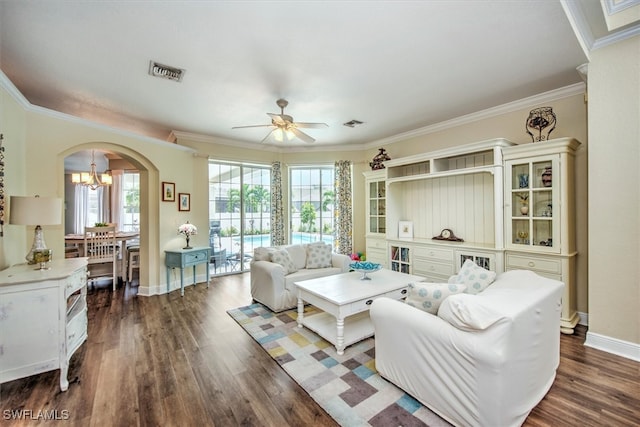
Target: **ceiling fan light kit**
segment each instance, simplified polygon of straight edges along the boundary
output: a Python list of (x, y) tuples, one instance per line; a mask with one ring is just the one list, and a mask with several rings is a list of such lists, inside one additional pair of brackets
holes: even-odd
[(314, 138), (299, 130), (299, 128), (321, 128), (329, 126), (325, 123), (295, 122), (292, 116), (283, 113), (289, 102), (284, 99), (277, 99), (276, 104), (281, 110), (280, 114), (272, 113), (266, 113), (271, 119), (271, 124), (261, 125), (237, 126), (231, 129), (264, 127), (272, 128), (271, 132), (261, 141), (261, 143), (266, 141), (272, 134), (277, 142), (289, 141), (296, 137), (304, 142), (311, 143), (315, 142)]

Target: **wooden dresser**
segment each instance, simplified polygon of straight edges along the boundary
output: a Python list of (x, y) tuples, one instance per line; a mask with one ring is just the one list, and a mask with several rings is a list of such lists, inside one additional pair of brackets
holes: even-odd
[(87, 306), (86, 299), (87, 265), (86, 257), (51, 261), (49, 270), (35, 270), (35, 265), (20, 264), (0, 271), (0, 384), (9, 381), (52, 370), (60, 369), (60, 387), (62, 391), (67, 391), (69, 383), (67, 377), (69, 361), (73, 354), (87, 338)]

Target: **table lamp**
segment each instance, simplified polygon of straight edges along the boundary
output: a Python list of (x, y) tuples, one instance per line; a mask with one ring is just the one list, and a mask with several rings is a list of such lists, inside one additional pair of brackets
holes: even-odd
[(35, 197), (13, 196), (10, 197), (10, 217), (9, 224), (36, 226), (33, 244), (31, 250), (25, 257), (29, 264), (40, 263), (40, 269), (47, 269), (46, 264), (51, 258), (51, 252), (46, 246), (41, 225), (57, 225), (61, 224), (62, 218), (61, 212), (62, 208), (62, 199), (51, 197), (41, 197), (36, 195)]

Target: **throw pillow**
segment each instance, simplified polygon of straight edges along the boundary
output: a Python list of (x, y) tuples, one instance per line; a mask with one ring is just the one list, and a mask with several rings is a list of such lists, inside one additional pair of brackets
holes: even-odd
[(442, 284), (421, 282), (419, 283), (411, 283), (408, 287), (408, 294), (405, 300), (406, 304), (430, 313), (435, 315), (443, 301), (449, 296), (455, 294), (465, 292), (466, 285), (456, 284)]
[(306, 268), (311, 269), (326, 268), (332, 266), (332, 250), (331, 246), (321, 242), (318, 244), (309, 244), (307, 247), (307, 251)]
[(276, 248), (268, 247), (259, 247), (254, 249), (253, 260), (256, 261), (271, 261), (271, 254), (275, 249)]
[(467, 285), (467, 293), (472, 294), (476, 294), (487, 288), (496, 278), (496, 273), (485, 269), (479, 266), (472, 261), (468, 259), (464, 263), (455, 280), (457, 283)]
[(271, 262), (281, 265), (283, 267), (285, 275), (298, 271), (293, 262), (290, 256), (288, 251), (285, 249), (274, 249), (271, 253)]
[(505, 316), (488, 307), (481, 304), (479, 300), (480, 296), (467, 294), (460, 294), (449, 297), (442, 303), (437, 313), (437, 316), (448, 322), (453, 326), (459, 329), (467, 331), (474, 331), (486, 329), (501, 319)]

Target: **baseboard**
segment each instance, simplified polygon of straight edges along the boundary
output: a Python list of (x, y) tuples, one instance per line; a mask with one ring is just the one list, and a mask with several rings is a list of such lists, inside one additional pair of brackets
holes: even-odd
[(579, 324), (583, 326), (588, 326), (588, 313), (580, 312), (578, 312), (579, 319), (578, 324)]
[(587, 332), (584, 345), (590, 347), (640, 362), (640, 344), (633, 343), (606, 336), (594, 333)]
[[(147, 285), (148, 286), (141, 285), (139, 286), (137, 295), (149, 297), (149, 296), (160, 295), (168, 293), (166, 283), (151, 286)], [(176, 277), (170, 277), (170, 292), (172, 292), (180, 289), (180, 285), (179, 272)], [(196, 280), (197, 284), (206, 286), (206, 273), (196, 274)], [(189, 287), (194, 285), (192, 276), (186, 276), (184, 284), (185, 290)]]

